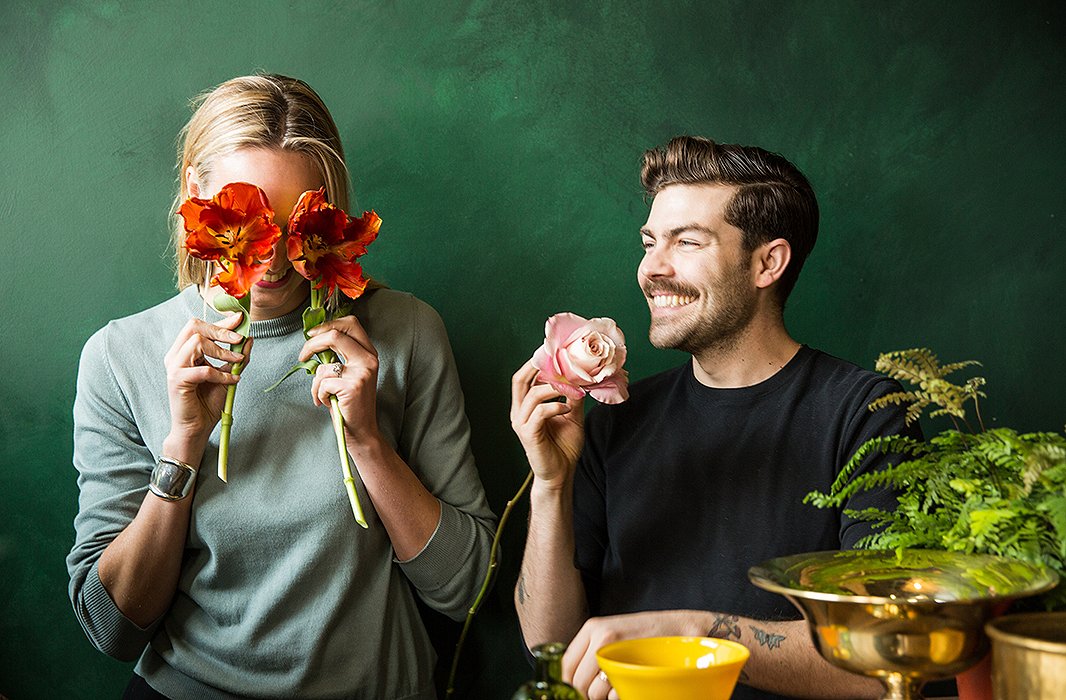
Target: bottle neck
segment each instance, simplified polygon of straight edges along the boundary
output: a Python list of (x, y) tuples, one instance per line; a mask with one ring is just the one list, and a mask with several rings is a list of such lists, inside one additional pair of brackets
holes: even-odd
[(537, 677), (539, 682), (561, 682), (562, 678), (561, 663), (566, 646), (559, 643), (550, 643), (537, 646), (533, 651), (537, 664)]
[(557, 682), (561, 681), (562, 676), (561, 669), (561, 657), (556, 656), (550, 657), (542, 657), (538, 659), (538, 667), (537, 680), (544, 683)]

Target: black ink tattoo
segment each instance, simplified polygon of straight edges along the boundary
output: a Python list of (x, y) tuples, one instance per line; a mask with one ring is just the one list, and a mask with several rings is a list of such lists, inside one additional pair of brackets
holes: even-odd
[(740, 618), (736, 615), (720, 614), (715, 614), (714, 622), (707, 636), (730, 639), (739, 639), (741, 635), (741, 629), (738, 623)]
[(518, 580), (517, 589), (519, 604), (524, 605), (527, 596), (524, 585), (524, 575), (521, 575)]
[(767, 632), (756, 627), (750, 626), (756, 638), (756, 640), (760, 645), (772, 650), (780, 647), (786, 636)]

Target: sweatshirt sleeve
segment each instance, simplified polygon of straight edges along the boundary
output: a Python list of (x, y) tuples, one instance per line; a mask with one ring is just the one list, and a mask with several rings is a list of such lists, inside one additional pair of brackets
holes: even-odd
[(97, 566), (101, 554), (134, 518), (145, 495), (154, 459), (144, 443), (113, 371), (108, 351), (109, 328), (105, 327), (89, 339), (81, 355), (73, 414), (74, 432), (74, 465), (78, 472), (79, 508), (75, 521), (75, 542), (67, 558), (70, 598), (78, 621), (91, 642), (102, 652), (123, 661), (137, 659), (151, 637), (155, 627), (141, 628), (124, 616), (112, 599), (99, 578)]
[(456, 367), (443, 323), (434, 310), (424, 303), (412, 298), (414, 331), (407, 381), (407, 393), (403, 424), (399, 439), (401, 455), (431, 493), (441, 502), (441, 515), (436, 530), (421, 552), (399, 565), (423, 601), (432, 608), (457, 620), (462, 619), (477, 593), (488, 566), (494, 523), (470, 447), (470, 428), (464, 409), (464, 401)]

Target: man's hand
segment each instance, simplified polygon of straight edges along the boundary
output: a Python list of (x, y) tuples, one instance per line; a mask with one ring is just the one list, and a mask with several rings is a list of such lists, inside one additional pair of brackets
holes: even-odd
[(551, 401), (563, 396), (548, 384), (534, 384), (538, 371), (529, 361), (513, 375), (510, 417), (512, 427), (522, 444), (531, 467), (538, 482), (535, 486), (556, 489), (565, 487), (570, 481), (584, 442), (583, 413), (583, 400)]
[(644, 612), (588, 619), (570, 643), (562, 661), (563, 677), (590, 700), (605, 700), (616, 697), (611, 687), (600, 675), (596, 653), (602, 646), (619, 640), (660, 636), (705, 636), (712, 625), (711, 614), (703, 611), (687, 610), (669, 610)]

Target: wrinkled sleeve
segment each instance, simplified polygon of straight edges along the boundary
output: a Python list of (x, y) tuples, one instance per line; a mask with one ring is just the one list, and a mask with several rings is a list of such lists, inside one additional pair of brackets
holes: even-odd
[[(867, 410), (869, 403), (886, 394), (902, 390), (898, 382), (885, 378), (879, 378), (873, 382), (854, 411), (845, 434), (846, 440), (839, 458), (841, 468), (863, 444), (872, 438), (895, 435), (903, 435), (922, 440), (921, 430), (916, 423), (908, 427), (905, 422), (905, 407), (890, 406), (874, 411)], [(842, 549), (854, 549), (859, 540), (875, 531), (871, 522), (856, 520), (842, 511), (851, 510), (860, 511), (870, 507), (888, 511), (896, 509), (898, 492), (890, 487), (883, 487), (855, 493), (841, 510), (840, 540)], [(877, 453), (869, 455), (854, 473), (852, 479), (883, 468), (900, 460), (897, 455)]]
[(67, 558), (70, 598), (78, 621), (91, 642), (101, 651), (120, 660), (136, 660), (151, 638), (155, 625), (142, 629), (122, 614), (100, 580), (97, 566), (101, 554), (134, 518), (144, 497), (154, 459), (144, 444), (127, 402), (115, 378), (108, 352), (108, 327), (96, 333), (86, 344), (80, 360), (73, 414), (74, 432), (74, 465), (78, 473), (79, 509), (75, 521), (75, 542)]
[(413, 299), (412, 317), (415, 326), (407, 379), (407, 394), (403, 425), (399, 438), (401, 455), (427, 488), (441, 503), (441, 515), (436, 529), (425, 546), (417, 555), (398, 564), (421, 599), (432, 608), (456, 620), (462, 619), (477, 594), (488, 565), (494, 522), (470, 447), (470, 427), (465, 413), (463, 396), (454, 359), (443, 323), (434, 310), (422, 302)]

